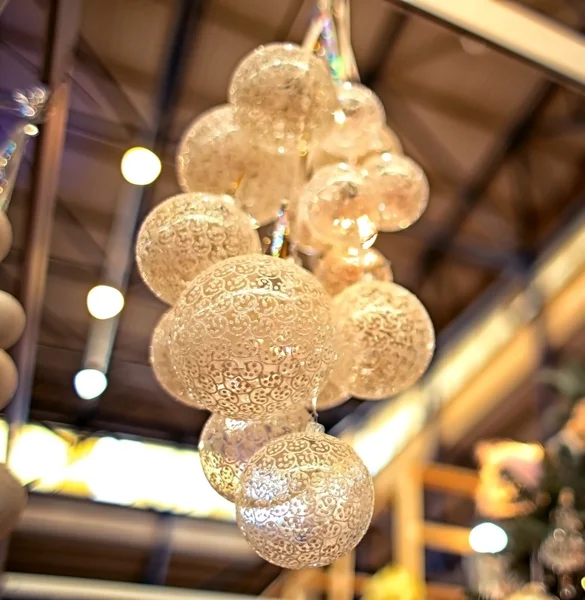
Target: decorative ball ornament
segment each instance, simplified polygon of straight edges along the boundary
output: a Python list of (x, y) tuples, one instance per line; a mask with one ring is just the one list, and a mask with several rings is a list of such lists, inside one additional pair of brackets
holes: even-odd
[(408, 227), (418, 220), (427, 207), (429, 196), (429, 187), (427, 179), (421, 167), (408, 157), (386, 153), (372, 157), (365, 161), (363, 167), (369, 193), (377, 197), (379, 202), (379, 209), (381, 213), (380, 230), (392, 232), (402, 230)]
[(291, 412), (277, 415), (266, 421), (245, 421), (225, 418), (220, 415), (214, 414), (208, 419), (202, 431), (199, 446), (199, 454), (203, 470), (211, 486), (222, 496), (234, 503), (240, 486), (240, 479), (249, 460), (255, 452), (267, 443), (286, 434), (304, 431), (310, 419), (309, 413), (304, 409), (298, 409)]
[(338, 106), (335, 87), (323, 61), (295, 44), (277, 43), (258, 47), (244, 58), (234, 72), (229, 89), (229, 98), (235, 109), (234, 118), (237, 125), (260, 147), (279, 154), (304, 152), (326, 137), (334, 122), (333, 114)]
[(372, 478), (360, 458), (349, 445), (333, 437), (310, 429), (305, 432), (289, 434), (266, 444), (251, 458), (241, 478), (241, 487), (236, 503), (236, 516), (238, 525), (253, 549), (264, 559), (283, 568), (297, 569), (327, 565), (354, 549), (364, 535), (370, 523), (373, 511), (374, 493)]
[(331, 376), (324, 388), (319, 395), (317, 400), (316, 409), (317, 411), (326, 410), (340, 405), (346, 402), (351, 396), (336, 384)]
[(233, 107), (229, 105), (221, 105), (205, 112), (190, 124), (179, 144), (176, 162), (176, 167), (179, 184), (185, 192), (203, 192), (219, 194), (234, 194), (245, 170), (246, 157), (250, 154), (248, 143), (235, 124), (233, 118)]
[(7, 255), (12, 245), (13, 237), (12, 228), (10, 223), (6, 214), (3, 210), (0, 210), (0, 261), (2, 261)]
[(154, 330), (149, 351), (149, 359), (156, 379), (163, 389), (171, 396), (180, 402), (196, 408), (201, 408), (197, 400), (187, 393), (180, 383), (174, 370), (170, 355), (170, 329), (174, 316), (172, 310), (169, 310), (161, 317)]
[(314, 272), (316, 276), (330, 295), (334, 296), (341, 292), (348, 287), (360, 281), (393, 281), (393, 275), (389, 263), (379, 251), (373, 248), (350, 251), (346, 249), (335, 247), (325, 253)]
[(208, 410), (235, 419), (260, 419), (306, 405), (308, 399), (317, 396), (325, 384), (336, 359), (336, 333), (331, 318), (331, 303), (329, 297), (317, 279), (310, 273), (292, 262), (264, 255), (248, 255), (228, 259), (210, 267), (196, 278), (175, 307), (171, 333), (171, 358), (179, 380), (187, 393), (198, 400)]
[(15, 365), (12, 359), (5, 351), (0, 349), (0, 409), (4, 408), (12, 398), (16, 390), (18, 382), (18, 373)]
[(26, 317), (23, 309), (20, 303), (11, 295), (3, 291), (0, 291), (0, 348), (5, 349), (12, 347), (20, 338), (24, 330), (26, 322)]
[(338, 97), (340, 108), (334, 115), (335, 123), (330, 133), (321, 144), (322, 149), (331, 154), (343, 158), (347, 157), (353, 162), (368, 152), (379, 137), (379, 131), (385, 123), (386, 118), (384, 108), (379, 98), (367, 87), (358, 83), (344, 82), (338, 89)]
[(236, 206), (234, 198), (209, 194), (193, 193), (173, 196), (156, 207), (144, 220), (138, 236), (136, 254), (139, 271), (144, 281), (151, 291), (167, 304), (173, 305), (187, 286), (196, 275), (217, 262), (233, 256), (261, 252), (260, 240), (248, 216)]
[(305, 212), (311, 232), (316, 239), (326, 244), (355, 248), (368, 248), (374, 243), (377, 235), (380, 218), (379, 204), (377, 198), (366, 187), (361, 172), (343, 163), (335, 165), (323, 168), (314, 175), (304, 188), (300, 200), (299, 210)]
[(425, 372), (433, 355), (435, 344), (434, 329), (428, 313), (420, 301), (408, 290), (394, 283), (377, 281), (363, 281), (346, 289), (334, 298), (333, 314), (340, 338), (340, 353), (347, 365), (342, 369), (349, 373), (347, 387), (349, 393), (362, 399), (379, 400), (398, 393), (412, 386)]
[(27, 495), (26, 491), (4, 463), (0, 463), (0, 496), (2, 500), (0, 503), (0, 539), (4, 538), (12, 531), (13, 531), (18, 523), (19, 518), (27, 503)]

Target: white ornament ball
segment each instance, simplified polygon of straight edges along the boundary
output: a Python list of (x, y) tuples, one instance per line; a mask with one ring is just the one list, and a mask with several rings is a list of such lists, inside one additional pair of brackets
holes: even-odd
[(332, 155), (355, 160), (367, 153), (378, 138), (380, 130), (385, 123), (386, 118), (384, 108), (379, 98), (370, 89), (359, 83), (345, 82), (338, 87), (338, 98), (340, 107), (334, 116), (335, 122), (330, 133), (324, 140), (321, 145), (324, 150)]
[(374, 492), (372, 478), (360, 458), (349, 445), (331, 436), (309, 430), (305, 432), (289, 434), (265, 445), (251, 458), (241, 478), (241, 485), (236, 504), (237, 523), (252, 548), (264, 559), (283, 568), (298, 569), (328, 565), (355, 548), (368, 529), (373, 514)]
[(207, 421), (202, 431), (199, 446), (199, 454), (203, 470), (211, 486), (222, 496), (234, 503), (240, 486), (240, 479), (249, 460), (257, 450), (269, 442), (284, 435), (305, 430), (310, 418), (306, 409), (298, 409), (291, 412), (281, 414), (264, 421), (245, 421), (226, 418), (214, 413)]
[(21, 337), (26, 324), (26, 317), (23, 309), (20, 303), (11, 295), (3, 291), (0, 291), (0, 348), (5, 349), (12, 347)]
[(0, 539), (5, 538), (17, 526), (19, 518), (25, 507), (27, 502), (27, 495), (26, 491), (5, 464), (0, 463)]
[(13, 360), (5, 351), (0, 349), (0, 409), (4, 408), (12, 398), (16, 390), (18, 382), (18, 373)]
[(345, 289), (360, 281), (393, 281), (393, 275), (389, 263), (379, 251), (373, 248), (350, 251), (346, 249), (335, 247), (326, 252), (319, 262), (314, 273), (328, 293), (334, 297)]
[(377, 198), (366, 188), (363, 176), (360, 171), (343, 163), (326, 167), (317, 172), (305, 186), (302, 192), (299, 209), (306, 215), (307, 223), (314, 237), (322, 243), (348, 248), (368, 248), (376, 241), (380, 218), (380, 213)]
[(13, 237), (12, 228), (7, 216), (4, 211), (0, 210), (0, 261), (2, 261), (7, 255), (12, 245)]
[(235, 419), (260, 419), (306, 405), (324, 386), (336, 357), (337, 340), (331, 318), (331, 302), (323, 287), (313, 275), (292, 262), (264, 255), (248, 255), (228, 259), (210, 267), (196, 278), (173, 310), (175, 315), (171, 330), (171, 357), (177, 374), (186, 391), (208, 410)]
[(426, 310), (418, 298), (408, 290), (394, 283), (379, 281), (363, 281), (348, 288), (334, 298), (334, 318), (340, 338), (340, 354), (347, 365), (342, 369), (348, 373), (347, 390), (351, 395), (364, 399), (379, 400), (403, 391), (414, 385), (427, 369), (434, 352), (435, 340), (433, 325)]
[(249, 217), (239, 208), (232, 197), (198, 193), (176, 195), (158, 205), (145, 219), (139, 232), (136, 249), (136, 258), (139, 271), (148, 288), (163, 301), (171, 305), (175, 304), (183, 291), (196, 275), (223, 259), (239, 255), (261, 252), (260, 240)]
[(378, 198), (381, 217), (380, 230), (392, 232), (405, 229), (417, 221), (426, 209), (429, 198), (429, 185), (425, 173), (418, 164), (408, 157), (386, 153), (372, 157), (365, 161), (363, 166), (366, 182), (366, 186), (370, 193)]
[(201, 408), (197, 400), (187, 393), (179, 380), (174, 368), (170, 355), (170, 329), (174, 316), (172, 310), (169, 310), (161, 317), (154, 330), (149, 351), (149, 359), (156, 379), (163, 389), (171, 396), (182, 403), (186, 404), (195, 408)]
[(271, 152), (297, 154), (303, 152), (325, 138), (334, 123), (333, 113), (338, 107), (335, 87), (324, 62), (295, 44), (278, 43), (258, 47), (241, 61), (234, 73), (229, 90), (229, 98), (235, 109), (235, 122), (250, 138), (257, 145)]

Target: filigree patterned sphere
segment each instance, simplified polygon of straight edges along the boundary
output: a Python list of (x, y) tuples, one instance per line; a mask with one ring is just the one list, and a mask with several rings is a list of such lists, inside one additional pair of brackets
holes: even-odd
[(389, 263), (379, 251), (373, 248), (362, 250), (349, 251), (345, 249), (336, 247), (325, 253), (314, 272), (315, 276), (319, 279), (328, 293), (334, 297), (348, 287), (360, 281), (368, 281), (372, 280), (383, 281), (393, 281), (393, 275)]
[(386, 120), (384, 108), (380, 100), (370, 89), (358, 83), (344, 82), (338, 89), (338, 97), (340, 108), (334, 115), (335, 123), (330, 133), (323, 141), (321, 145), (324, 150), (332, 155), (355, 160), (369, 151), (373, 144), (378, 140), (379, 132)]
[(26, 322), (26, 316), (23, 308), (16, 298), (4, 291), (0, 291), (0, 348), (4, 349), (12, 347), (20, 338), (24, 330)]
[(195, 119), (188, 127), (179, 144), (176, 161), (176, 167), (179, 184), (185, 192), (202, 192), (220, 194), (233, 194), (244, 172), (246, 158), (250, 153), (249, 144), (233, 121), (233, 106), (223, 105), (208, 110)]
[(306, 432), (290, 434), (268, 443), (251, 458), (241, 479), (241, 485), (236, 504), (237, 523), (252, 548), (264, 559), (283, 568), (297, 569), (327, 565), (351, 551), (363, 537), (372, 519), (374, 495), (372, 479), (361, 459), (349, 445), (331, 436), (310, 430)]
[(257, 48), (243, 59), (235, 70), (229, 89), (229, 98), (235, 109), (235, 121), (241, 129), (247, 133), (256, 145), (272, 152), (298, 154), (322, 140), (329, 132), (333, 123), (333, 113), (338, 106), (335, 87), (323, 61), (294, 44), (270, 44)]
[(412, 386), (425, 372), (434, 352), (435, 340), (433, 325), (424, 306), (410, 291), (394, 283), (375, 281), (364, 281), (351, 286), (335, 297), (333, 314), (340, 338), (340, 355), (347, 358), (346, 370), (350, 373), (347, 388), (349, 393), (360, 398), (378, 400), (398, 393)]
[(4, 463), (0, 463), (0, 538), (4, 538), (15, 528), (18, 523), (19, 518), (26, 505), (27, 499), (27, 495), (26, 491), (20, 483), (7, 467)]
[(156, 379), (163, 389), (171, 396), (175, 399), (183, 403), (196, 408), (201, 408), (196, 399), (191, 396), (181, 384), (174, 369), (170, 356), (170, 329), (174, 316), (172, 310), (169, 310), (161, 317), (154, 330), (149, 351), (149, 358), (152, 369)]
[(331, 318), (331, 305), (329, 297), (317, 279), (309, 272), (289, 261), (262, 255), (247, 255), (225, 260), (207, 269), (196, 278), (174, 309), (175, 316), (171, 330), (171, 355), (176, 372), (189, 393), (208, 410), (235, 419), (261, 419), (269, 415), (286, 412), (295, 407), (303, 407), (320, 392), (326, 381), (336, 357), (336, 333)]
[(370, 193), (378, 198), (381, 215), (380, 231), (398, 231), (407, 228), (420, 218), (427, 206), (429, 197), (429, 187), (427, 179), (421, 167), (408, 157), (385, 153), (369, 158), (363, 165), (367, 187)]
[(166, 303), (173, 305), (193, 278), (208, 267), (226, 258), (244, 254), (261, 252), (260, 240), (248, 216), (239, 208), (232, 197), (197, 193), (176, 195), (158, 205), (144, 220), (138, 236), (136, 251), (136, 258), (139, 271), (145, 283), (153, 293)]
[(343, 163), (326, 167), (317, 172), (305, 186), (299, 201), (299, 210), (304, 212), (307, 218), (307, 223), (314, 237), (322, 243), (350, 248), (367, 248), (373, 244), (377, 236), (380, 214), (377, 198), (369, 192), (359, 171)]
[(317, 400), (316, 409), (317, 411), (326, 410), (340, 405), (347, 401), (351, 396), (334, 382), (334, 378), (331, 376), (324, 388), (319, 395)]
[(304, 431), (310, 419), (309, 413), (304, 409), (297, 409), (290, 412), (274, 416), (267, 421), (245, 421), (226, 418), (214, 413), (207, 421), (202, 431), (199, 444), (199, 454), (203, 470), (211, 486), (222, 496), (234, 503), (240, 486), (240, 479), (249, 460), (255, 452), (267, 443), (286, 434)]

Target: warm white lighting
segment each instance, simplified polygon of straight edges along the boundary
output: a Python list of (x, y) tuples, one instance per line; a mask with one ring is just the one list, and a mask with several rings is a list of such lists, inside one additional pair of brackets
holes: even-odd
[(38, 135), (39, 131), (38, 127), (36, 125), (29, 123), (24, 126), (23, 131), (26, 135), (33, 137), (37, 135)]
[(334, 119), (336, 123), (341, 125), (341, 124), (345, 123), (346, 119), (346, 115), (340, 108), (333, 113), (334, 115)]
[(469, 535), (469, 542), (471, 547), (475, 552), (482, 553), (497, 553), (503, 551), (506, 547), (508, 543), (508, 537), (505, 531), (495, 523), (485, 522), (475, 526), (471, 531)]
[(119, 290), (113, 287), (105, 285), (98, 285), (90, 290), (87, 297), (87, 306), (90, 313), (94, 318), (103, 320), (112, 318), (120, 313), (124, 305), (124, 296)]
[(123, 177), (130, 183), (136, 185), (147, 185), (156, 180), (161, 171), (161, 161), (153, 152), (143, 147), (135, 147), (128, 150), (124, 155), (121, 162), (121, 169)]
[(74, 380), (74, 386), (77, 393), (80, 398), (87, 400), (95, 399), (103, 393), (107, 386), (107, 378), (104, 373), (96, 369), (83, 369), (76, 374)]

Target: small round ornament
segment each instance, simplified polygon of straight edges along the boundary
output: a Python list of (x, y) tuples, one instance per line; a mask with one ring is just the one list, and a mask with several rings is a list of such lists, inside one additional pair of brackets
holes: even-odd
[(333, 315), (339, 333), (340, 355), (347, 358), (345, 368), (348, 373), (347, 391), (358, 398), (377, 400), (396, 394), (412, 386), (425, 372), (433, 355), (435, 343), (434, 329), (428, 313), (420, 301), (408, 290), (392, 282), (378, 281), (362, 281), (348, 288), (335, 297)]
[(235, 70), (229, 89), (229, 98), (235, 109), (235, 123), (248, 135), (255, 145), (279, 154), (303, 152), (323, 139), (329, 132), (333, 124), (333, 114), (338, 106), (335, 87), (323, 61), (297, 45), (277, 43), (261, 46), (245, 57)]
[(340, 405), (346, 402), (351, 396), (334, 382), (333, 377), (330, 378), (324, 388), (319, 395), (317, 400), (316, 407), (316, 411), (326, 410)]
[(349, 248), (369, 248), (376, 240), (380, 219), (380, 213), (377, 198), (365, 187), (363, 178), (360, 172), (344, 163), (338, 164), (320, 169), (305, 186), (302, 192), (299, 210), (304, 211), (309, 226), (314, 237), (323, 243)]
[(182, 387), (208, 410), (235, 419), (260, 419), (306, 405), (309, 399), (318, 395), (326, 381), (336, 357), (337, 340), (331, 317), (331, 302), (323, 287), (313, 275), (292, 262), (264, 255), (248, 255), (228, 259), (209, 268), (198, 276), (180, 299), (174, 310), (175, 317), (171, 329), (171, 357)]
[(355, 548), (366, 532), (372, 518), (374, 497), (372, 478), (361, 459), (349, 445), (331, 436), (310, 429), (305, 432), (286, 435), (263, 446), (250, 460), (241, 478), (240, 492), (236, 502), (236, 516), (238, 525), (253, 549), (264, 559), (283, 568), (296, 569), (328, 565)]
[(174, 315), (172, 310), (168, 310), (161, 318), (155, 327), (153, 334), (149, 351), (149, 359), (156, 379), (163, 389), (171, 396), (182, 403), (186, 404), (195, 408), (201, 408), (196, 399), (187, 393), (181, 384), (173, 367), (170, 355), (170, 329)]
[(193, 193), (176, 195), (158, 205), (144, 220), (138, 236), (136, 251), (136, 258), (139, 271), (144, 281), (151, 291), (167, 304), (173, 305), (195, 276), (210, 266), (226, 258), (244, 254), (261, 252), (260, 240), (248, 216), (239, 208), (232, 197), (207, 194)]
[(4, 408), (12, 398), (16, 390), (18, 382), (18, 373), (13, 360), (5, 351), (0, 349), (0, 409)]
[(204, 473), (212, 487), (222, 496), (234, 503), (240, 486), (240, 479), (249, 460), (253, 454), (270, 441), (287, 434), (304, 431), (310, 419), (310, 414), (302, 408), (275, 416), (265, 421), (245, 421), (226, 418), (214, 413), (207, 421), (202, 431), (199, 444), (199, 454)]
[(0, 209), (0, 261), (2, 261), (7, 255), (11, 247), (13, 239), (12, 227), (5, 212)]
[(26, 491), (5, 464), (0, 463), (0, 495), (1, 499), (0, 506), (0, 539), (4, 538), (17, 526), (19, 518), (27, 503), (27, 495)]
[(335, 123), (327, 137), (323, 140), (321, 147), (327, 152), (335, 156), (346, 157), (352, 162), (367, 153), (378, 138), (379, 132), (386, 120), (384, 108), (380, 100), (372, 91), (362, 84), (349, 82), (345, 82), (338, 87), (338, 98), (340, 107), (334, 115)]
[(335, 247), (326, 252), (320, 261), (314, 273), (328, 293), (333, 297), (348, 287), (360, 281), (393, 281), (393, 275), (389, 263), (379, 251), (373, 248), (351, 250)]
[(429, 187), (427, 179), (423, 171), (418, 164), (408, 157), (386, 153), (374, 156), (365, 161), (363, 166), (368, 192), (377, 197), (381, 214), (381, 220), (379, 226), (381, 231), (395, 232), (405, 229), (418, 220), (427, 207), (429, 196)]
[(3, 291), (0, 291), (0, 348), (6, 349), (12, 347), (20, 338), (24, 330), (26, 322), (26, 317), (23, 309), (20, 303), (11, 295)]

